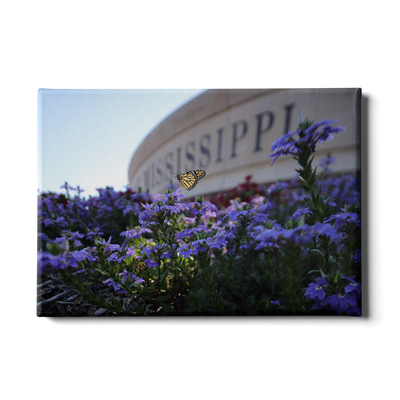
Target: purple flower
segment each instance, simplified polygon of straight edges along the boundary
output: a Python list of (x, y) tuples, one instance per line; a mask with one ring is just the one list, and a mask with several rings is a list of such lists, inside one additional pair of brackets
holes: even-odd
[(178, 248), (179, 255), (185, 258), (189, 258), (189, 257), (191, 254), (191, 249), (189, 244), (185, 244)]
[(249, 229), (257, 224), (264, 224), (269, 216), (265, 212), (268, 208), (268, 204), (263, 204), (257, 208), (241, 209), (248, 204), (244, 202), (240, 204), (235, 200), (232, 205), (227, 208), (227, 213), (225, 218), (229, 218), (230, 222), (238, 221), (242, 220), (244, 217), (248, 217)]
[(62, 244), (64, 244), (65, 247), (65, 242), (68, 241), (69, 238), (68, 238), (64, 236), (56, 238), (55, 237), (54, 242), (55, 242), (61, 245)]
[(344, 225), (345, 223), (356, 224), (356, 226), (359, 226), (360, 222), (360, 215), (356, 213), (350, 212), (345, 212), (345, 213), (333, 215), (329, 217), (324, 220), (325, 223), (328, 222), (335, 220), (335, 228), (337, 229), (341, 229)]
[(293, 218), (296, 219), (302, 216), (302, 215), (313, 214), (313, 213), (310, 209), (306, 208), (298, 208), (293, 214)]
[(255, 197), (253, 197), (250, 201), (250, 203), (254, 209), (257, 209), (257, 211), (262, 212), (266, 212), (268, 208), (267, 203), (264, 204), (266, 198), (263, 196), (259, 195)]
[(329, 224), (323, 223), (317, 223), (312, 226), (310, 226), (310, 229), (314, 235), (319, 235), (319, 234), (327, 236), (329, 238), (335, 242), (340, 242), (338, 241), (342, 240), (343, 236), (337, 229), (333, 227)]
[(81, 262), (85, 260), (92, 261), (94, 261), (98, 259), (98, 257), (92, 254), (90, 250), (90, 248), (87, 248), (85, 249), (74, 251), (70, 253), (72, 258), (77, 262)]
[(63, 231), (63, 235), (68, 234), (70, 234), (70, 240), (80, 239), (85, 237), (85, 234), (81, 233), (78, 231), (75, 232)]
[[(277, 244), (289, 241), (298, 245), (303, 245), (308, 243), (317, 235), (321, 234), (326, 236), (335, 241), (341, 240), (342, 236), (338, 233), (336, 229), (327, 224), (318, 223), (310, 226), (310, 225), (305, 224), (289, 230), (280, 228), (272, 229), (267, 229), (256, 236), (256, 240), (267, 246), (273, 243)], [(257, 246), (256, 249), (263, 247), (264, 246)]]
[(141, 225), (143, 225), (145, 224), (151, 219), (152, 215), (149, 211), (145, 210), (139, 214), (139, 221)]
[(172, 256), (170, 251), (165, 244), (152, 244), (154, 245), (144, 247), (143, 246), (142, 251), (149, 259), (152, 254), (160, 255), (161, 260), (162, 259), (167, 258), (171, 258), (171, 256)]
[(358, 306), (357, 305), (357, 302), (353, 296), (349, 294), (334, 294), (324, 299), (323, 304), (323, 305), (327, 305), (329, 304), (336, 310), (340, 312), (342, 312), (346, 311), (349, 306), (349, 304), (354, 307)]
[(120, 235), (127, 238), (132, 238), (134, 239), (142, 237), (143, 234), (148, 233), (152, 233), (152, 231), (148, 228), (140, 227), (140, 228), (122, 232), (121, 233)]
[(108, 251), (120, 251), (122, 250), (119, 244), (109, 244), (105, 246), (105, 250)]
[(301, 132), (301, 130), (296, 130), (298, 131), (292, 132), (290, 129), (289, 132), (286, 134), (285, 134), (278, 139), (274, 141), (271, 147), (271, 151), (275, 151), (282, 148), (284, 146), (289, 142), (290, 143), (293, 136)]
[(205, 239), (201, 239), (187, 244), (185, 244), (178, 248), (179, 255), (185, 258), (189, 258), (190, 255), (197, 255), (199, 251), (204, 251), (208, 250), (203, 246), (203, 243), (207, 241)]
[(66, 181), (65, 184), (61, 186), (60, 185), (60, 189), (73, 190), (73, 191), (77, 189), (71, 186), (70, 187)]
[(354, 315), (361, 316), (361, 309), (357, 306), (355, 307), (348, 307), (346, 312), (347, 312), (348, 315)]
[(43, 221), (43, 222), (45, 226), (46, 227), (50, 225), (57, 225), (60, 227), (65, 227), (67, 224), (67, 222), (64, 217), (61, 216), (54, 220), (48, 218), (44, 220)]
[(199, 204), (201, 203), (194, 201), (196, 202), (191, 202), (186, 204), (184, 208), (184, 209), (188, 209), (191, 211), (192, 215), (199, 215), (204, 216), (207, 212), (207, 214), (212, 213), (218, 213), (218, 209), (217, 208), (214, 204), (207, 201), (203, 201), (203, 203)]
[(277, 231), (273, 229), (267, 229), (255, 237), (255, 239), (260, 242), (255, 246), (255, 250), (259, 250), (266, 247), (279, 247), (279, 246), (276, 242), (276, 237), (272, 234)]
[(160, 258), (163, 259), (165, 258), (170, 259), (172, 256), (171, 252), (168, 250), (165, 251), (161, 254)]
[(343, 275), (342, 278), (349, 280), (351, 282), (345, 288), (345, 293), (349, 293), (358, 298), (361, 296), (361, 284), (355, 281), (354, 279)]
[(271, 303), (276, 305), (280, 306), (280, 301), (278, 300), (274, 301), (271, 301)]
[(109, 255), (108, 260), (110, 262), (115, 261), (119, 263), (123, 260), (123, 257), (119, 257), (118, 253), (111, 253), (113, 254)]
[(214, 204), (207, 201), (203, 201), (202, 206), (202, 215), (204, 215), (205, 213), (216, 212), (217, 214), (218, 210), (217, 208)]
[(336, 158), (333, 156), (328, 156), (325, 158), (320, 160), (320, 164), (318, 165), (322, 166), (332, 164), (336, 162)]
[[(305, 130), (303, 136), (300, 135), (302, 131), (298, 130), (293, 133), (290, 131), (274, 142), (271, 148), (272, 153), (267, 157), (274, 157), (271, 166), (275, 161), (276, 159), (282, 155), (291, 155), (295, 156), (299, 155), (303, 148), (308, 148), (313, 150), (317, 144), (327, 140), (329, 141), (333, 139), (334, 135), (346, 128), (341, 126), (335, 127), (330, 125), (338, 120), (326, 120), (319, 122), (312, 125)], [(298, 139), (293, 137), (298, 134)]]
[(326, 294), (323, 287), (328, 285), (325, 279), (321, 278), (318, 278), (316, 283), (313, 282), (308, 285), (309, 287), (305, 293), (306, 298), (313, 300), (313, 299), (318, 298), (319, 300), (323, 300), (325, 298)]
[(236, 221), (240, 218), (238, 217), (244, 217), (255, 212), (252, 210), (247, 210), (241, 211), (233, 210), (227, 214), (227, 217), (232, 221)]
[(131, 280), (133, 277), (133, 273), (128, 273), (125, 268), (122, 273), (119, 274), (122, 284), (123, 283), (128, 279), (130, 278)]
[(173, 205), (163, 205), (161, 208), (161, 210), (163, 210), (167, 211), (167, 215), (174, 214), (179, 214), (182, 210), (182, 205), (179, 203), (177, 203)]
[(156, 261), (151, 258), (147, 258), (149, 259), (144, 260), (144, 262), (147, 266), (149, 268), (156, 267), (160, 266), (159, 265)]
[(79, 247), (83, 245), (82, 242), (78, 241), (80, 240), (75, 240), (73, 245), (76, 247)]
[(114, 291), (119, 292), (117, 293), (122, 293), (127, 294), (127, 292), (126, 290), (122, 288), (121, 284), (114, 282), (115, 281), (111, 278), (107, 279), (108, 280), (103, 281), (103, 285), (104, 284), (110, 287), (113, 287)]
[(88, 231), (90, 232), (86, 233), (86, 238), (91, 239), (93, 237), (99, 236), (103, 236), (105, 234), (97, 229), (99, 228), (97, 228), (93, 231)]
[(226, 247), (227, 243), (229, 240), (228, 236), (224, 231), (220, 231), (213, 236), (208, 238), (205, 242), (208, 246), (210, 249), (217, 248), (215, 249), (220, 249)]
[(136, 214), (140, 213), (140, 208), (138, 204), (136, 203), (132, 204), (134, 205), (130, 204), (126, 205), (123, 211), (123, 215), (125, 216), (127, 214)]
[(199, 233), (204, 233), (208, 234), (210, 233), (210, 229), (205, 225), (202, 225), (202, 224), (197, 227), (192, 228), (184, 230), (181, 231), (176, 233), (175, 237), (179, 239), (187, 238), (195, 235)]
[(55, 269), (64, 269), (68, 267), (69, 265), (68, 259), (66, 254), (59, 254), (51, 257), (50, 262), (51, 266)]
[(51, 254), (46, 252), (39, 251), (37, 254), (37, 273), (40, 274), (44, 273), (46, 265), (50, 262), (50, 258)]
[(277, 182), (270, 185), (267, 190), (267, 193), (270, 195), (276, 192), (279, 192), (289, 187), (289, 184), (286, 182)]
[(151, 254), (152, 254), (154, 250), (157, 250), (153, 247), (144, 247), (142, 250), (142, 252), (146, 254), (148, 258)]
[(97, 242), (97, 243), (105, 246), (105, 247), (109, 245), (111, 242), (111, 237), (110, 236), (106, 243), (105, 239), (95, 241)]
[(360, 215), (356, 213), (348, 212), (337, 217), (335, 221), (335, 228), (340, 229), (344, 224), (345, 223), (355, 224), (356, 226), (360, 226)]
[(81, 274), (87, 275), (87, 273), (86, 269), (82, 269), (75, 272), (78, 274), (83, 273)]
[(118, 251), (122, 251), (122, 248), (117, 244), (111, 244), (111, 236), (106, 243), (105, 239), (95, 241), (99, 244), (104, 246), (104, 251), (107, 252)]
[(312, 307), (313, 310), (316, 310), (321, 309), (322, 305), (322, 300), (321, 300), (317, 297), (316, 297), (313, 299), (314, 303)]
[(287, 239), (293, 243), (299, 245), (303, 245), (308, 243), (312, 240), (315, 235), (315, 231), (309, 226), (307, 225), (303, 225), (305, 226), (300, 226), (287, 231), (286, 238)]
[(355, 263), (361, 262), (361, 251), (360, 249), (356, 249), (355, 252), (354, 256), (353, 258)]
[(201, 245), (204, 243), (204, 239), (202, 240), (198, 240), (200, 241), (193, 242), (192, 250), (192, 254), (197, 255), (199, 251), (206, 251), (207, 249)]

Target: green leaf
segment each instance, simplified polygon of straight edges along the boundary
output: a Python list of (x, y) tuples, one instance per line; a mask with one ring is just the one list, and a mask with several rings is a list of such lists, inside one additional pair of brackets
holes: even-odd
[(134, 309), (137, 313), (137, 314), (142, 315), (144, 314), (143, 309), (135, 302), (133, 302), (132, 305)]
[(324, 200), (325, 204), (329, 203), (331, 196), (329, 196)]
[(65, 251), (69, 251), (69, 242), (67, 238), (65, 237), (63, 237), (62, 240), (61, 249)]
[(250, 296), (249, 296), (246, 303), (247, 303), (248, 307), (250, 307), (250, 308), (254, 306), (255, 300), (255, 296), (254, 294)]
[(322, 251), (318, 249), (310, 249), (309, 252), (313, 254), (317, 254), (321, 256), (323, 258), (325, 257)]
[(172, 305), (167, 303), (162, 303), (161, 306), (163, 310), (166, 315), (177, 315), (177, 313), (173, 306)]
[(198, 290), (196, 294), (196, 299), (198, 303), (201, 307), (205, 307), (207, 304), (207, 299), (206, 292), (202, 288)]
[(148, 304), (145, 306), (144, 315), (150, 315), (151, 313), (150, 305)]
[(246, 237), (242, 237), (240, 241), (240, 244), (244, 244), (248, 243), (247, 238)]
[(300, 176), (299, 175), (299, 180), (303, 183), (307, 184), (307, 180)]
[(127, 306), (130, 299), (131, 298), (126, 298), (123, 302), (123, 306), (124, 310), (128, 311), (127, 310)]
[(310, 274), (315, 272), (320, 273), (320, 269), (318, 270), (311, 270), (307, 273)]
[(321, 274), (322, 279), (323, 278), (327, 278), (328, 276), (323, 272), (321, 268), (319, 270)]
[(111, 295), (110, 301), (111, 299), (111, 303), (116, 309), (120, 309), (121, 307), (121, 305), (119, 301), (115, 296)]
[(161, 274), (160, 279), (160, 283), (162, 283), (166, 280), (165, 279), (170, 271), (168, 269), (166, 270)]
[(167, 301), (171, 299), (172, 299), (173, 295), (169, 293), (167, 294), (155, 297), (154, 300), (154, 301), (158, 302), (158, 303)]
[(334, 280), (334, 283), (338, 283), (339, 277), (341, 277), (341, 274), (340, 273), (336, 273)]
[(294, 222), (291, 218), (290, 220), (286, 221), (284, 225), (284, 228), (288, 230), (292, 229), (293, 227), (294, 229)]
[(59, 244), (55, 242), (49, 243), (51, 242), (47, 242), (46, 245), (46, 247), (49, 253), (51, 253), (53, 255), (57, 255), (61, 253), (61, 248)]

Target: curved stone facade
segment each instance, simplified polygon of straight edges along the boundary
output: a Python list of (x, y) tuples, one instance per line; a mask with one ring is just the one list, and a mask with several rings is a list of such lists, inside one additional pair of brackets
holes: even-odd
[(245, 176), (252, 175), (255, 182), (263, 183), (292, 178), (296, 175), (296, 161), (291, 157), (280, 157), (271, 167), (270, 149), (273, 142), (291, 129), (296, 130), (299, 114), (304, 119), (319, 121), (326, 119), (339, 119), (338, 124), (346, 127), (345, 131), (338, 134), (333, 141), (320, 144), (315, 154), (315, 164), (329, 152), (337, 159), (337, 163), (332, 165), (333, 172), (343, 172), (359, 170), (361, 89), (237, 89), (207, 90), (164, 119), (154, 130), (149, 133), (136, 150), (129, 163), (128, 174), (129, 183), (135, 191), (140, 187), (153, 193), (158, 192), (163, 193), (167, 184), (175, 179), (175, 174), (197, 169), (205, 169), (207, 174), (192, 191), (181, 190), (188, 197), (217, 192), (229, 189), (244, 181)]

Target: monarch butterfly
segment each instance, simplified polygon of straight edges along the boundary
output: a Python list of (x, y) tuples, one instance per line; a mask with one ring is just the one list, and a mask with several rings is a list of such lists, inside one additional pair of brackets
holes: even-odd
[(196, 185), (198, 181), (206, 175), (206, 172), (203, 170), (194, 170), (185, 173), (176, 175), (176, 177), (178, 180), (186, 190), (192, 190)]

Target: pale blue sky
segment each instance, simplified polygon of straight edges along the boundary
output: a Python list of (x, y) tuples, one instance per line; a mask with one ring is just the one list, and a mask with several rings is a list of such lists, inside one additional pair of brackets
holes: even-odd
[(82, 195), (97, 195), (96, 188), (103, 188), (107, 186), (113, 186), (115, 190), (122, 190), (127, 183), (127, 169), (130, 158), (144, 137), (161, 121), (179, 107), (203, 91), (184, 89), (171, 90), (167, 89), (159, 90), (99, 90), (43, 89), (38, 91), (38, 183), (40, 191), (48, 191), (65, 192), (60, 187), (66, 181), (73, 187), (79, 186), (86, 191)]

